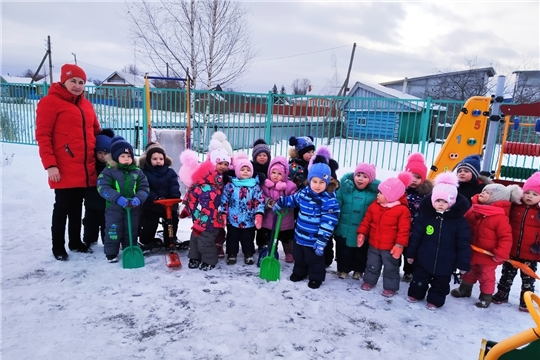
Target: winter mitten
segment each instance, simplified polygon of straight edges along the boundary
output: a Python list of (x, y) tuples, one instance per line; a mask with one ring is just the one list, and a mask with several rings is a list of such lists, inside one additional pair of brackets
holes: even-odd
[(190, 213), (189, 209), (185, 206), (184, 206), (180, 213), (179, 217), (181, 218), (179, 219), (182, 219), (190, 217)]
[(193, 235), (197, 237), (200, 236), (205, 229), (199, 224), (201, 223), (194, 222), (192, 228)]
[(403, 252), (403, 246), (398, 244), (397, 244), (391, 249), (390, 253), (395, 259), (399, 259)]
[(281, 205), (280, 207), (279, 202), (280, 201), (276, 202), (272, 208), (272, 211), (275, 213), (280, 211), (281, 209)]
[(261, 229), (262, 225), (263, 217), (261, 214), (257, 214), (255, 217), (255, 225), (256, 229)]
[(117, 204), (124, 208), (127, 208), (129, 206), (129, 202), (128, 199), (122, 196), (120, 196), (116, 201)]
[(227, 225), (227, 216), (226, 214), (222, 214), (221, 217), (221, 222), (222, 222), (224, 227), (228, 226)]
[(141, 205), (141, 200), (137, 197), (135, 197), (131, 199), (131, 206), (135, 208)]
[(407, 258), (407, 262), (410, 264), (413, 264), (414, 260), (413, 258)]
[(272, 209), (276, 202), (273, 199), (269, 198), (268, 198), (266, 202), (266, 208), (271, 209)]
[(365, 235), (364, 235), (360, 233), (360, 234), (357, 235), (357, 245), (358, 247), (362, 247), (365, 241)]
[(313, 247), (316, 255), (319, 256), (323, 256), (324, 254), (324, 250), (326, 246), (326, 243), (320, 239), (316, 241)]

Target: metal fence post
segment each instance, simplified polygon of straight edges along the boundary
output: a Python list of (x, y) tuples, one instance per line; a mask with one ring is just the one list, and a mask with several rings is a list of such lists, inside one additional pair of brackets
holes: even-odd
[(420, 132), (419, 136), (420, 146), (420, 152), (424, 155), (428, 138), (428, 133), (427, 135), (430, 119), (432, 99), (429, 95), (426, 101), (424, 111), (421, 117)]
[(265, 126), (265, 139), (266, 143), (271, 144), (272, 144), (271, 139), (272, 125), (273, 115), (274, 95), (271, 90), (270, 92), (269, 90), (267, 97), (266, 119)]

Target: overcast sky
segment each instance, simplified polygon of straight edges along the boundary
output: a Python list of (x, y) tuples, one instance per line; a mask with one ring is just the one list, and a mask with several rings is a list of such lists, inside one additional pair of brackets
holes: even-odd
[[(332, 92), (333, 80), (336, 70), (341, 84), (345, 78), (353, 44), (357, 44), (350, 81), (381, 82), (436, 73), (440, 71), (461, 70), (466, 68), (467, 59), (478, 58), (478, 66), (493, 66), (498, 73), (508, 75), (511, 71), (540, 69), (540, 1), (504, 2), (447, 1), (443, 3), (369, 2), (352, 1), (346, 2), (329, 1), (317, 2), (270, 2), (252, 1), (243, 3), (249, 11), (246, 19), (257, 55), (246, 74), (231, 87), (238, 91), (267, 92), (276, 83), (279, 89), (283, 84), (289, 94), (294, 78), (307, 78), (311, 80), (314, 94)], [(125, 65), (134, 63), (144, 71), (141, 52), (137, 50), (128, 30), (130, 24), (124, 18), (126, 4), (105, 2), (13, 2), (4, 0), (1, 5), (2, 27), (2, 74), (19, 75), (26, 69), (36, 70), (44, 55), (47, 35), (51, 35), (53, 67), (58, 72), (62, 64), (74, 62), (73, 52), (88, 76), (102, 80), (116, 70), (121, 70)]]

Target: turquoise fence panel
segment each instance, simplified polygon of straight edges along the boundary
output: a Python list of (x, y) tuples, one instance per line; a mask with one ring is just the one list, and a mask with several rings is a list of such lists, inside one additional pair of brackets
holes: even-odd
[[(353, 167), (359, 162), (371, 162), (381, 169), (402, 170), (408, 156), (414, 152), (423, 152), (428, 165), (434, 162), (465, 102), (428, 99), (401, 99), (377, 97), (346, 97), (311, 95), (272, 94), (193, 90), (191, 104), (187, 100), (187, 92), (183, 89), (150, 88), (150, 117), (152, 129), (187, 129), (187, 108), (191, 106), (191, 147), (201, 153), (206, 152), (211, 135), (218, 130), (225, 133), (234, 150), (241, 150), (250, 153), (253, 142), (262, 137), (271, 145), (273, 154), (288, 156), (290, 136), (314, 136), (316, 146), (327, 145), (335, 158), (340, 160), (340, 167)], [(142, 152), (148, 134), (144, 124), (144, 88), (120, 86), (90, 86), (85, 88), (85, 97), (92, 103), (102, 128), (110, 128), (133, 144), (138, 153)], [(35, 144), (35, 112), (38, 101), (47, 93), (48, 85), (0, 84), (2, 141), (26, 144)], [(538, 135), (528, 129), (520, 129), (511, 133), (513, 141), (538, 142)], [(512, 164), (529, 164), (512, 158)]]

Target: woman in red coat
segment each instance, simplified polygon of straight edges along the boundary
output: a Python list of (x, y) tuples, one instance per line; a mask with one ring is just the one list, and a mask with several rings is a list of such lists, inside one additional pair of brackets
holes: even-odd
[(95, 167), (94, 151), (96, 140), (95, 136), (101, 129), (91, 103), (84, 98), (84, 86), (86, 82), (86, 74), (79, 66), (66, 63), (61, 69), (61, 81), (52, 85), (47, 95), (39, 101), (36, 113), (36, 138), (42, 163), (48, 173), (49, 187), (55, 191), (55, 200), (52, 219), (52, 252), (57, 260), (65, 261), (68, 257), (65, 247), (65, 233), (66, 221), (69, 217), (68, 231), (70, 251), (91, 252), (88, 246), (82, 242), (80, 237), (83, 199), (87, 187), (96, 186), (97, 177)]

